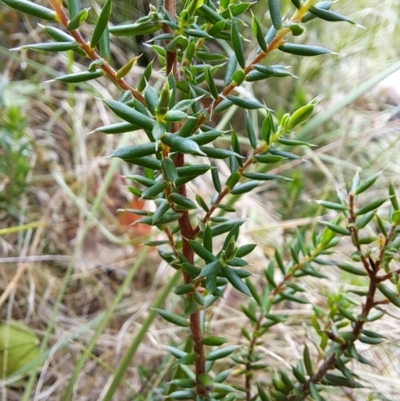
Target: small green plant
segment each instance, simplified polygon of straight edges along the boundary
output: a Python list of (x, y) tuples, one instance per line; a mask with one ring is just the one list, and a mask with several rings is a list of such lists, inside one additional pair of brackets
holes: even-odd
[[(99, 15), (94, 18), (90, 9), (82, 9), (78, 0), (68, 0), (66, 9), (60, 0), (49, 0), (51, 9), (26, 0), (2, 0), (7, 6), (51, 23), (43, 27), (51, 41), (22, 46), (22, 49), (49, 52), (72, 51), (87, 58), (87, 71), (59, 76), (54, 80), (67, 83), (79, 83), (103, 77), (112, 80), (120, 90), (119, 99), (103, 101), (122, 122), (97, 128), (97, 133), (112, 134), (143, 130), (148, 138), (145, 143), (116, 149), (112, 155), (143, 169), (143, 174), (131, 176), (130, 191), (138, 197), (155, 201), (155, 211), (132, 210), (142, 217), (139, 223), (155, 226), (165, 234), (165, 240), (151, 241), (148, 245), (157, 246), (160, 257), (181, 273), (182, 282), (172, 290), (182, 298), (182, 313), (174, 313), (160, 307), (155, 310), (163, 319), (181, 328), (186, 336), (183, 347), (170, 346), (169, 351), (176, 360), (165, 396), (173, 400), (257, 400), (268, 401), (327, 400), (333, 386), (358, 388), (364, 385), (351, 369), (351, 362), (370, 363), (358, 352), (357, 343), (378, 344), (385, 338), (368, 328), (369, 323), (382, 317), (381, 305), (391, 303), (400, 308), (398, 272), (392, 265), (398, 260), (400, 211), (393, 186), (389, 186), (389, 197), (371, 201), (361, 197), (377, 180), (378, 174), (361, 182), (357, 173), (347, 194), (338, 191), (338, 198), (318, 201), (319, 205), (338, 213), (333, 221), (325, 221), (311, 232), (300, 232), (285, 249), (278, 250), (264, 271), (262, 288), (253, 280), (245, 259), (256, 248), (255, 244), (240, 245), (240, 229), (245, 220), (235, 216), (235, 200), (258, 187), (264, 181), (275, 180), (285, 186), (284, 178), (267, 172), (276, 164), (300, 157), (290, 150), (311, 145), (296, 138), (296, 130), (310, 118), (319, 99), (314, 99), (278, 119), (273, 113), (274, 99), (257, 100), (237, 91), (243, 84), (286, 77), (297, 78), (283, 65), (268, 65), (268, 55), (275, 50), (299, 57), (328, 55), (333, 52), (320, 46), (298, 43), (306, 24), (316, 18), (331, 22), (356, 22), (332, 10), (333, 1), (292, 0), (290, 5), (276, 0), (268, 0), (271, 25), (266, 30), (255, 15), (250, 15), (252, 3), (222, 0), (218, 4), (208, 0), (187, 0), (178, 4), (171, 0), (150, 7), (150, 12), (133, 23), (109, 26), (114, 1), (106, 0)], [(276, 324), (285, 324), (289, 316), (280, 312), (279, 306), (282, 302), (310, 304), (300, 280), (304, 277), (325, 278), (324, 270), (333, 266), (359, 279), (360, 290), (328, 296), (323, 306), (314, 305), (302, 358), (289, 369), (271, 372), (259, 350), (265, 334)], [(223, 296), (229, 284), (249, 298), (248, 304), (241, 309), (250, 322), (242, 331), (246, 346), (230, 345), (222, 333), (216, 333), (208, 323), (209, 312), (214, 302)], [(110, 36), (135, 36), (154, 34), (148, 45), (154, 52), (156, 60), (148, 64), (139, 80), (132, 86), (128, 75), (140, 54), (115, 71), (110, 50)], [(213, 126), (213, 117), (236, 106), (245, 121), (245, 141), (248, 151), (243, 151), (235, 127), (223, 132)], [(188, 197), (187, 185), (205, 174), (211, 174), (214, 190), (212, 199), (204, 199), (200, 193)], [(103, 400), (111, 400), (142, 337), (138, 337), (104, 393)], [(355, 248), (346, 261), (337, 260), (332, 255), (341, 237), (348, 237)], [(248, 53), (240, 28), (249, 23), (257, 45)], [(84, 37), (79, 30), (90, 14), (95, 21), (89, 37)], [(162, 88), (155, 88), (150, 81), (155, 69), (165, 77)], [(218, 159), (225, 161), (231, 172), (225, 180), (214, 162)], [(229, 148), (214, 146), (221, 137), (229, 137)], [(64, 400), (71, 400), (73, 385), (72, 380), (64, 395)], [(260, 126), (255, 121), (253, 110), (263, 117)], [(219, 51), (211, 51), (211, 44), (223, 43)], [(287, 191), (296, 196), (300, 184)], [(145, 330), (151, 322), (149, 318), (143, 326)], [(287, 17), (282, 17), (283, 3)]]
[(26, 188), (26, 177), (30, 170), (29, 161), (29, 157), (32, 151), (30, 141), (25, 132), (26, 120), (20, 109), (16, 106), (11, 106), (0, 109), (0, 156), (2, 160), (0, 164), (0, 208), (6, 211), (12, 215), (17, 215), (17, 206), (20, 195), (24, 193)]

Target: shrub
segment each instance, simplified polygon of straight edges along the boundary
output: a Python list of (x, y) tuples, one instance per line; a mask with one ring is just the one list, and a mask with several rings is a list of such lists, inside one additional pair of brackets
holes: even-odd
[[(139, 223), (155, 226), (164, 233), (164, 240), (150, 241), (148, 245), (157, 246), (159, 254), (182, 277), (183, 282), (174, 286), (173, 292), (181, 297), (182, 313), (174, 312), (159, 307), (152, 311), (119, 366), (110, 385), (105, 390), (103, 400), (111, 400), (121, 379), (156, 312), (169, 323), (181, 327), (185, 337), (183, 346), (170, 346), (169, 351), (176, 360), (164, 395), (171, 399), (222, 400), (326, 400), (334, 387), (361, 388), (365, 383), (352, 370), (352, 360), (365, 364), (371, 363), (359, 352), (358, 343), (380, 344), (385, 338), (368, 327), (384, 315), (381, 305), (390, 304), (400, 307), (398, 276), (395, 264), (398, 257), (400, 212), (394, 189), (390, 184), (388, 197), (372, 200), (364, 195), (378, 178), (378, 174), (361, 181), (357, 173), (346, 193), (338, 192), (337, 198), (318, 201), (319, 206), (333, 211), (333, 220), (321, 222), (314, 230), (299, 232), (285, 249), (277, 249), (268, 266), (263, 269), (263, 284), (258, 286), (247, 267), (246, 257), (255, 249), (256, 244), (242, 244), (240, 230), (245, 220), (235, 215), (235, 201), (244, 194), (254, 191), (261, 182), (275, 180), (284, 187), (286, 178), (269, 173), (271, 166), (301, 157), (294, 151), (311, 145), (296, 138), (296, 130), (312, 116), (319, 97), (278, 119), (265, 101), (252, 98), (238, 89), (242, 84), (286, 77), (295, 78), (285, 66), (265, 64), (271, 51), (281, 51), (300, 58), (329, 55), (332, 51), (317, 45), (301, 44), (297, 37), (303, 33), (305, 25), (316, 18), (329, 22), (355, 22), (331, 9), (332, 1), (291, 0), (291, 17), (282, 17), (283, 2), (268, 0), (271, 25), (266, 32), (256, 15), (251, 15), (251, 28), (256, 44), (249, 57), (241, 29), (248, 21), (252, 3), (223, 0), (217, 5), (210, 1), (188, 0), (177, 6), (173, 0), (167, 0), (133, 23), (109, 26), (114, 1), (106, 0), (87, 39), (79, 30), (89, 16), (89, 9), (81, 9), (79, 1), (69, 0), (67, 10), (59, 0), (49, 0), (52, 9), (24, 0), (1, 0), (8, 6), (51, 23), (43, 28), (51, 38), (49, 42), (25, 45), (21, 49), (50, 52), (73, 51), (88, 58), (87, 71), (59, 76), (54, 80), (72, 84), (107, 76), (121, 91), (118, 100), (103, 100), (109, 109), (124, 121), (98, 128), (97, 133), (114, 134), (143, 130), (148, 138), (145, 143), (116, 149), (111, 155), (143, 169), (143, 174), (130, 177), (134, 185), (128, 188), (135, 196), (155, 202), (155, 212), (135, 211), (141, 216)], [(303, 349), (303, 357), (288, 368), (271, 373), (259, 348), (264, 342), (263, 338), (274, 326), (287, 324), (288, 317), (279, 307), (282, 303), (310, 305), (311, 318), (303, 322), (309, 338)], [(249, 299), (240, 309), (250, 322), (242, 331), (244, 346), (227, 345), (227, 339), (211, 327), (208, 321), (213, 303), (223, 296), (229, 285)], [(132, 86), (126, 77), (139, 58), (134, 58), (118, 69), (114, 69), (110, 47), (110, 36), (151, 35), (149, 46), (157, 57), (146, 66), (140, 79)], [(324, 302), (313, 304), (303, 284), (304, 278), (324, 279), (328, 267), (338, 268), (358, 281), (359, 288), (351, 293), (323, 294)], [(233, 126), (228, 132), (214, 128), (214, 118), (232, 107), (236, 107), (244, 122), (244, 140)], [(188, 196), (188, 185), (205, 174), (211, 174), (214, 190), (211, 200), (203, 198), (200, 192)], [(354, 249), (344, 261), (333, 255), (341, 237), (349, 237)], [(163, 86), (158, 90), (150, 81), (155, 68), (164, 76)], [(216, 165), (215, 160), (224, 160), (231, 173), (225, 181)], [(230, 136), (229, 148), (213, 146), (219, 138)], [(73, 379), (63, 398), (68, 401), (72, 397)], [(223, 43), (221, 52), (211, 50), (214, 43)], [(254, 110), (263, 117), (259, 128), (255, 115)], [(267, 99), (272, 108), (275, 99)]]

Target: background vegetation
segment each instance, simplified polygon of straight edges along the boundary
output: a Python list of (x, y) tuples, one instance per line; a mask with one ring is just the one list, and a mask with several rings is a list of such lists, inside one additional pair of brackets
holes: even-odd
[[(116, 211), (121, 208), (142, 209), (145, 205), (127, 192), (124, 176), (136, 173), (130, 166), (103, 157), (124, 144), (139, 143), (143, 140), (137, 133), (117, 136), (88, 133), (115, 120), (98, 98), (116, 98), (115, 88), (106, 81), (90, 81), (80, 91), (69, 85), (44, 82), (63, 73), (75, 72), (81, 60), (71, 52), (52, 57), (41, 54), (14, 53), (7, 49), (44, 40), (46, 35), (37, 20), (22, 16), (1, 3), (0, 8), (0, 109), (0, 293), (0, 313), (3, 321), (18, 320), (26, 322), (41, 339), (48, 338), (49, 351), (32, 399), (59, 400), (74, 367), (93, 337), (98, 332), (95, 346), (75, 380), (76, 399), (97, 400), (104, 385), (110, 378), (155, 301), (168, 292), (172, 273), (153, 248), (141, 246), (145, 239), (156, 238), (157, 233), (142, 225), (129, 226), (134, 220), (131, 214)], [(396, 1), (387, 1), (358, 0), (338, 3), (341, 12), (364, 26), (366, 30), (345, 24), (329, 24), (329, 31), (321, 21), (309, 27), (302, 41), (321, 44), (340, 54), (303, 60), (278, 52), (272, 55), (271, 63), (290, 65), (298, 80), (288, 78), (244, 87), (247, 95), (273, 100), (277, 115), (294, 110), (319, 95), (324, 96), (316, 111), (321, 112), (300, 131), (299, 136), (318, 146), (312, 152), (302, 149), (302, 158), (278, 167), (273, 171), (292, 179), (285, 186), (269, 182), (238, 201), (238, 215), (246, 218), (242, 242), (259, 244), (249, 261), (254, 275), (260, 275), (277, 249), (291, 242), (297, 230), (304, 232), (319, 220), (332, 217), (313, 200), (329, 198), (337, 189), (343, 189), (357, 170), (364, 178), (385, 170), (369, 196), (379, 198), (387, 194), (387, 180), (398, 188), (399, 120), (391, 117), (397, 113), (396, 99), (400, 92), (396, 78), (386, 84), (379, 83), (400, 58), (398, 45), (400, 4)], [(173, 360), (166, 352), (166, 345), (181, 344), (180, 330), (159, 318), (148, 328), (115, 399), (161, 399)], [(375, 362), (373, 367), (356, 363), (353, 371), (377, 386), (364, 389), (335, 389), (328, 400), (399, 399), (399, 312), (393, 307), (375, 329), (387, 339), (378, 346), (363, 345), (363, 356)], [(264, 357), (272, 373), (298, 359), (308, 332), (303, 330), (304, 321), (308, 323), (311, 310), (307, 305), (283, 303), (280, 312), (289, 315), (289, 325), (274, 327), (265, 338)], [(210, 317), (215, 331), (224, 333), (231, 344), (241, 345), (244, 341), (240, 328), (249, 322), (239, 309), (244, 299), (233, 290), (216, 303)], [(327, 266), (322, 280), (305, 279), (303, 283), (309, 300), (320, 306), (337, 295), (361, 286), (354, 277)], [(145, 49), (148, 62), (153, 57), (150, 51), (132, 40), (115, 40), (112, 49), (117, 69)], [(13, 378), (1, 381), (1, 400), (20, 400), (26, 383)], [(126, 21), (126, 14), (134, 20), (146, 11), (145, 4), (124, 1), (114, 16), (116, 23)], [(233, 111), (215, 124), (221, 129), (240, 126), (244, 116)], [(192, 184), (208, 199), (212, 194), (211, 177), (204, 176)], [(266, 26), (270, 25), (269, 14), (260, 2), (252, 8)], [(337, 252), (339, 256), (348, 254), (352, 244), (342, 240)], [(166, 309), (174, 310), (179, 299), (172, 295), (167, 298)], [(133, 82), (143, 71), (138, 64), (131, 73)], [(159, 89), (163, 81), (155, 73), (151, 82)], [(86, 1), (84, 5), (99, 10), (99, 3)], [(61, 301), (57, 296), (65, 287), (66, 295)], [(65, 280), (67, 271), (73, 274)]]

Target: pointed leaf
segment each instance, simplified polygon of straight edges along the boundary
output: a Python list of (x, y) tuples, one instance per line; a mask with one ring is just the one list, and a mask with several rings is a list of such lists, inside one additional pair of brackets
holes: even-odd
[(236, 22), (234, 18), (232, 18), (231, 36), (232, 44), (237, 60), (240, 66), (244, 69), (246, 65), (246, 59), (242, 42), (241, 36)]
[(228, 280), (234, 288), (235, 288), (246, 295), (251, 296), (251, 292), (247, 286), (238, 275), (235, 270), (227, 266), (225, 266), (222, 270), (223, 273)]
[(108, 22), (111, 16), (112, 8), (112, 0), (107, 0), (105, 3), (99, 16), (95, 27), (92, 36), (90, 44), (91, 48), (94, 48), (98, 43), (99, 42), (102, 35), (108, 24)]
[(155, 122), (151, 117), (146, 116), (132, 108), (120, 102), (112, 100), (104, 100), (104, 103), (118, 116), (124, 120), (130, 123), (138, 126), (144, 129), (151, 131)]

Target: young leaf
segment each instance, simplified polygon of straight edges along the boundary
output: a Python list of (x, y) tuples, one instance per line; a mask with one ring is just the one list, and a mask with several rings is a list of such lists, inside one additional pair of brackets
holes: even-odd
[(88, 16), (88, 11), (89, 13), (90, 8), (86, 8), (81, 10), (67, 23), (66, 29), (70, 31), (78, 29), (83, 22), (85, 22)]
[(358, 195), (364, 192), (374, 184), (379, 176), (381, 175), (381, 172), (378, 172), (380, 173), (374, 175), (366, 180), (358, 186), (355, 190), (354, 194), (357, 195)]
[(140, 56), (137, 56), (133, 58), (124, 65), (116, 72), (115, 77), (118, 79), (120, 79), (124, 77), (130, 72), (132, 68), (136, 63)]

